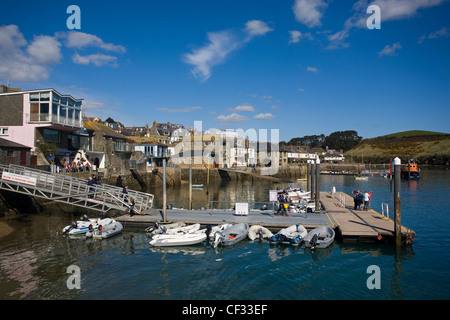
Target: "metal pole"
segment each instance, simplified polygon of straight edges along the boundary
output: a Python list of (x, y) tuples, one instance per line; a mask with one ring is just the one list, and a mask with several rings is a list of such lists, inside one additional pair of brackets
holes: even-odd
[(397, 156), (394, 160), (394, 223), (395, 243), (397, 247), (401, 247), (401, 161)]
[(305, 191), (311, 191), (311, 174), (310, 176), (311, 168), (311, 161), (309, 160), (307, 160), (307, 167), (306, 171), (307, 181), (307, 190)]
[(192, 159), (190, 159), (189, 168), (189, 210), (192, 210)]
[(163, 159), (163, 222), (167, 222), (167, 210), (166, 208), (167, 206), (166, 201), (167, 203), (166, 194), (166, 159)]
[(315, 195), (315, 212), (320, 211), (320, 160), (318, 157), (316, 160), (316, 179), (315, 186), (316, 190)]
[(314, 200), (315, 198), (315, 165), (315, 160), (312, 160), (311, 163), (311, 200)]

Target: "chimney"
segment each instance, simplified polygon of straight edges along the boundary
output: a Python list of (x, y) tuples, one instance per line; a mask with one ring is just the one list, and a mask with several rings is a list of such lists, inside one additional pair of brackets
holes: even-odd
[(293, 149), (293, 145), (290, 145), (290, 149), (292, 152)]
[(329, 147), (327, 145), (325, 149), (326, 149), (326, 153), (327, 152), (329, 151)]

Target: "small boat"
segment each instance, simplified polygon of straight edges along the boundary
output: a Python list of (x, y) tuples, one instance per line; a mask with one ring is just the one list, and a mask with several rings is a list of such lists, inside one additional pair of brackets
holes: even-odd
[(164, 234), (168, 234), (187, 233), (194, 233), (200, 230), (200, 224), (198, 223), (196, 224), (194, 224), (181, 227), (170, 228), (165, 230), (164, 233)]
[(121, 233), (123, 229), (123, 225), (119, 222), (112, 219), (109, 219), (113, 221), (112, 222), (105, 225), (99, 224), (96, 228), (92, 228), (86, 233), (86, 237), (88, 238), (101, 239), (105, 239)]
[(227, 228), (221, 232), (216, 232), (214, 235), (214, 249), (220, 244), (224, 246), (228, 246), (233, 245), (245, 239), (248, 233), (249, 227), (247, 223), (239, 223)]
[(97, 227), (100, 221), (103, 225), (108, 223), (108, 221), (104, 221), (100, 219), (91, 219), (86, 215), (82, 215), (84, 216), (80, 219), (82, 220), (74, 221), (70, 224), (72, 225), (67, 226), (63, 229), (63, 233), (71, 236), (76, 235), (86, 234), (89, 230), (90, 225)]
[(197, 244), (203, 242), (207, 237), (206, 233), (179, 233), (177, 234), (161, 234), (153, 236), (151, 242), (150, 240), (150, 245), (159, 247), (178, 246), (185, 246)]
[(159, 234), (163, 233), (167, 230), (177, 228), (186, 226), (186, 224), (182, 222), (177, 222), (169, 224), (161, 225), (157, 222), (155, 222), (153, 226), (148, 227), (145, 231), (154, 234)]
[(332, 244), (334, 240), (335, 236), (335, 232), (332, 228), (324, 226), (322, 227), (316, 228), (309, 232), (305, 239), (305, 243), (306, 247), (317, 248), (326, 248)]
[(261, 240), (264, 238), (269, 238), (273, 236), (273, 233), (268, 229), (262, 226), (258, 225), (254, 225), (250, 227), (248, 231), (248, 235), (249, 239), (253, 241), (254, 240), (258, 238)]
[(281, 230), (275, 235), (270, 238), (269, 241), (272, 244), (286, 244), (290, 245), (297, 246), (307, 237), (308, 233), (307, 229), (303, 225), (297, 224)]
[(367, 176), (360, 175), (356, 175), (355, 178), (355, 180), (363, 180), (365, 181), (369, 179), (369, 177)]

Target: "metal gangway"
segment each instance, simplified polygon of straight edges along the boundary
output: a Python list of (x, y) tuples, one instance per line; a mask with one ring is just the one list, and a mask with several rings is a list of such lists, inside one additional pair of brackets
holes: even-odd
[(132, 190), (128, 190), (126, 195), (123, 192), (123, 188), (106, 184), (88, 185), (87, 180), (59, 173), (53, 173), (24, 166), (12, 165), (7, 166), (0, 164), (0, 189), (69, 204), (72, 205), (99, 211), (104, 212), (114, 209), (122, 211), (128, 211), (131, 204), (131, 198), (133, 198), (135, 206), (134, 211), (138, 214), (145, 214), (147, 210), (152, 208), (154, 196), (151, 194)]

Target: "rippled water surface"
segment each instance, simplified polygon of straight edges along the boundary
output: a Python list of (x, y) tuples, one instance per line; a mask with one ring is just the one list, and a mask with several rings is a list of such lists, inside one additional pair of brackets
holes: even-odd
[[(446, 231), (449, 221), (450, 172), (443, 170), (424, 170), (420, 181), (402, 182), (402, 223), (417, 232), (416, 240), (412, 247), (404, 248), (399, 252), (389, 245), (356, 244), (336, 243), (327, 249), (311, 251), (302, 247), (273, 246), (265, 242), (244, 241), (232, 247), (215, 249), (201, 245), (184, 248), (156, 249), (149, 245), (150, 238), (141, 230), (126, 228), (121, 235), (105, 240), (70, 239), (62, 234), (61, 229), (79, 216), (54, 212), (37, 215), (23, 214), (19, 216), (0, 219), (0, 223), (13, 231), (0, 239), (0, 299), (221, 299), (444, 299), (450, 298), (450, 242)], [(279, 186), (270, 182), (238, 182), (225, 185), (213, 184), (208, 191), (194, 191), (194, 207), (203, 205), (207, 200), (222, 201), (268, 201), (268, 190)], [(367, 181), (356, 181), (352, 177), (334, 176), (321, 176), (321, 191), (328, 191), (334, 185), (338, 191), (350, 192), (355, 189), (374, 191), (372, 207), (379, 212), (383, 201), (389, 203), (391, 196), (388, 179), (373, 176)], [(187, 186), (183, 184), (180, 188), (168, 190), (168, 202), (178, 206), (187, 206)], [(68, 278), (67, 267), (75, 265), (81, 269), (81, 289), (69, 290), (66, 283)], [(370, 290), (367, 286), (368, 275), (367, 268), (372, 265), (380, 266), (381, 289)], [(161, 190), (149, 190), (156, 195), (157, 203), (161, 202)]]

